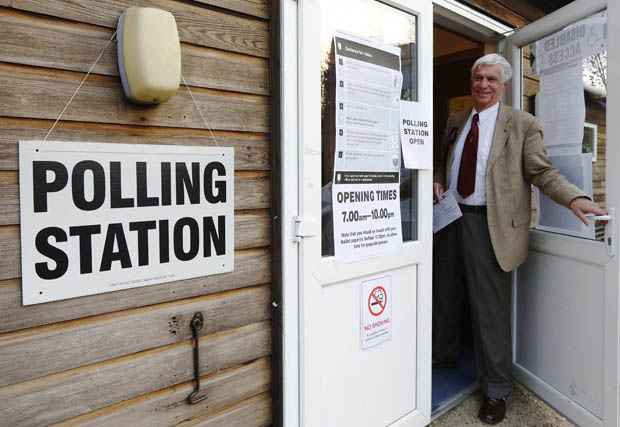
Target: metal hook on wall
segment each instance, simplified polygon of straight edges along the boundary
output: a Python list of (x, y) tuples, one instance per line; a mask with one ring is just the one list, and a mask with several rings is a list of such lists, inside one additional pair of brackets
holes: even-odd
[(202, 312), (196, 312), (192, 318), (190, 325), (192, 331), (193, 341), (193, 358), (194, 368), (195, 386), (194, 390), (187, 398), (187, 402), (190, 404), (195, 404), (204, 400), (207, 398), (207, 393), (201, 390), (200, 379), (200, 358), (199, 349), (200, 345), (199, 340), (199, 333), (202, 329), (204, 325), (204, 317)]

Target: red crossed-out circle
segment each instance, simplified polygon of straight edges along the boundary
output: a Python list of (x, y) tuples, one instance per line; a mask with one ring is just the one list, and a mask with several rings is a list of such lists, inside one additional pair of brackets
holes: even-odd
[(381, 315), (384, 311), (387, 304), (387, 293), (385, 289), (381, 286), (375, 286), (370, 293), (368, 299), (368, 308), (370, 313), (375, 317)]

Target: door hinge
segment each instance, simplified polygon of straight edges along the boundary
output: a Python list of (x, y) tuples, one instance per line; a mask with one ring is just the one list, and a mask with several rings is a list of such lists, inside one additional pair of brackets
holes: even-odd
[(312, 219), (305, 218), (297, 216), (298, 217), (294, 217), (295, 227), (295, 241), (300, 242), (302, 238), (311, 237), (316, 236), (319, 231), (319, 226), (318, 222)]

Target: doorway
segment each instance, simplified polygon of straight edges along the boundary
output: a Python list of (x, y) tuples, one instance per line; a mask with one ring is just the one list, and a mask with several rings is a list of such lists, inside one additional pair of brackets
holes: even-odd
[[(433, 30), (434, 105), (434, 137), (436, 142), (441, 139), (449, 116), (462, 111), (466, 111), (472, 107), (472, 100), (470, 94), (470, 70), (476, 60), (496, 47), (496, 43), (478, 40), (460, 32), (446, 22), (434, 23)], [(478, 386), (472, 339), (471, 324), (467, 303), (463, 313), (443, 313), (436, 309), (435, 300), (437, 293), (434, 288), (433, 317), (451, 315), (459, 318), (454, 321), (463, 325), (460, 355), (455, 366), (446, 363), (436, 349), (433, 353), (434, 363), (432, 374), (432, 407), (433, 417), (437, 417), (453, 407), (469, 396)], [(434, 238), (433, 271), (434, 283), (438, 282), (442, 273), (442, 263), (440, 252), (442, 234), (438, 233)]]

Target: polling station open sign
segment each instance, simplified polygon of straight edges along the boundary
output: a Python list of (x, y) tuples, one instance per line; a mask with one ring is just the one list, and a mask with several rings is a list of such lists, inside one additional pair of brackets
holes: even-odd
[(27, 141), (19, 141), (20, 180), (22, 288), (23, 304), (28, 305), (227, 272), (234, 269), (234, 153), (231, 147), (205, 147)]

